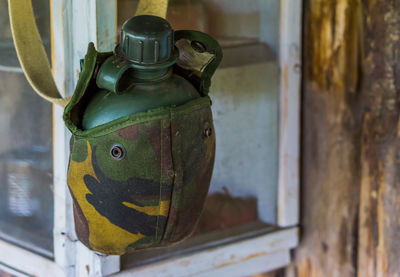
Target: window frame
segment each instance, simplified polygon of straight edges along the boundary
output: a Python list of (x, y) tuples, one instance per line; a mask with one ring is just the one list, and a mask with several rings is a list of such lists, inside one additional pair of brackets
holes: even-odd
[[(249, 268), (255, 273), (277, 269), (290, 263), (290, 250), (298, 246), (299, 198), (299, 156), (300, 134), (301, 42), (302, 10), (302, 0), (280, 0), (280, 24), (279, 53), (280, 76), (279, 145), (279, 164), (277, 206), (277, 224), (280, 228), (270, 233), (222, 245), (163, 261), (120, 272), (120, 257), (102, 255), (89, 250), (78, 241), (75, 234), (72, 210), (72, 201), (66, 185), (70, 134), (62, 120), (63, 109), (57, 106), (53, 106), (54, 158), (54, 262), (6, 242), (0, 240), (0, 268), (18, 276), (104, 276), (117, 273), (115, 276), (129, 276), (133, 273), (142, 274), (185, 276), (205, 276), (210, 273), (244, 275), (250, 274)], [(51, 0), (52, 54), (53, 73), (58, 87), (63, 95), (71, 96), (78, 77), (80, 66), (79, 61), (84, 57), (89, 42), (94, 42), (99, 51), (111, 51), (114, 47), (117, 36), (116, 28), (117, 22), (117, 0), (107, 0), (84, 1), (78, 0)], [(24, 263), (18, 262), (24, 256)], [(204, 262), (198, 267), (200, 261)]]

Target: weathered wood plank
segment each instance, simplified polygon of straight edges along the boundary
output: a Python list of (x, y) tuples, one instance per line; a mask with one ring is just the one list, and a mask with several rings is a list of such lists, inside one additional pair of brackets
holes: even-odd
[(399, 96), (400, 88), (400, 1), (371, 0), (363, 2), (364, 34), (364, 48), (365, 52), (364, 65), (365, 76), (361, 93), (364, 104), (365, 113), (363, 117), (361, 164), (361, 189), (359, 247), (358, 276), (400, 276), (400, 265), (399, 261), (400, 253), (400, 174), (400, 100)]
[(301, 66), (301, 24), (302, 18), (300, 13), (303, 1), (299, 0), (282, 0), (280, 3), (281, 14), (280, 27), (280, 51), (279, 49), (281, 74), (280, 105), (279, 126), (280, 130), (279, 145), (279, 166), (277, 218), (278, 225), (284, 227), (293, 226), (299, 224), (299, 163), (300, 147), (299, 143), (300, 137), (300, 100)]
[(305, 2), (304, 51), (303, 115), (302, 170), (302, 216), (301, 223), (303, 232), (301, 245), (296, 255), (298, 276), (353, 276), (357, 271), (358, 215), (360, 190), (359, 173), (360, 134), (357, 93), (360, 77), (361, 52), (360, 47), (360, 2), (356, 0), (309, 0)]
[(173, 257), (155, 263), (142, 265), (128, 269), (114, 275), (114, 277), (143, 276), (163, 276), (167, 277), (190, 276), (245, 276), (276, 269), (283, 267), (290, 262), (290, 257), (289, 250), (297, 246), (297, 228), (285, 229), (224, 245), (221, 245), (180, 256)]
[(303, 134), (303, 175), (302, 214), (303, 239), (296, 256), (296, 260), (299, 276), (400, 276), (400, 185), (400, 96), (399, 68), (400, 62), (400, 0), (374, 0), (350, 1), (308, 0), (306, 5), (304, 69)]

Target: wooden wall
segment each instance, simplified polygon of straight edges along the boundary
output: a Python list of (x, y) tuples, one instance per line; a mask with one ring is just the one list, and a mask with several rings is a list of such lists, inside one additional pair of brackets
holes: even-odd
[(302, 148), (302, 201), (301, 214), (302, 237), (301, 245), (295, 254), (294, 271), (299, 276), (400, 276), (400, 66), (400, 0), (305, 0), (304, 15), (304, 60)]

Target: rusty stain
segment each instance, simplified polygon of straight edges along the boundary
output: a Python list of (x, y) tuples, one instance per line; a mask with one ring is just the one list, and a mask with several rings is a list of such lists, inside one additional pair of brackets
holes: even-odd
[(268, 253), (266, 252), (260, 252), (258, 253), (252, 254), (242, 258), (236, 259), (235, 255), (231, 255), (230, 257), (230, 261), (225, 263), (223, 263), (215, 267), (216, 269), (221, 268), (239, 263), (243, 262), (259, 257), (268, 255)]
[(285, 93), (286, 92), (288, 91), (289, 83), (289, 69), (287, 64), (285, 64), (283, 72), (284, 89)]
[(275, 247), (275, 246), (280, 244), (286, 240), (282, 238), (280, 239), (276, 239), (269, 243), (268, 245), (271, 247)]
[(281, 120), (280, 133), (281, 131), (280, 137), (283, 138), (287, 123), (288, 117), (288, 102), (289, 74), (289, 68), (287, 64), (285, 64), (283, 71), (283, 90), (282, 94), (283, 96), (282, 111), (281, 111), (283, 115), (281, 119)]
[(181, 265), (185, 267), (189, 266), (191, 263), (189, 260), (184, 260), (180, 262)]
[(85, 267), (88, 274), (90, 274), (90, 269), (89, 265), (85, 265), (87, 266)]

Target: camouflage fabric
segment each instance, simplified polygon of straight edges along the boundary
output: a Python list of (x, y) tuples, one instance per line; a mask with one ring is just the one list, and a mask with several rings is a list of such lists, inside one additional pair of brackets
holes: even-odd
[[(163, 246), (180, 241), (191, 234), (201, 213), (208, 190), (213, 168), (215, 152), (215, 134), (213, 124), (210, 99), (206, 96), (197, 99), (178, 107), (164, 107), (146, 112), (127, 116), (86, 131), (80, 130), (80, 118), (82, 118), (82, 109), (91, 93), (97, 89), (93, 75), (97, 68), (111, 53), (97, 53), (91, 43), (88, 51), (74, 96), (64, 111), (64, 119), (67, 126), (72, 131), (70, 161), (68, 175), (68, 185), (73, 199), (74, 207), (75, 228), (79, 239), (90, 249), (109, 255), (120, 255), (132, 250), (156, 246)], [(117, 149), (118, 157), (113, 156), (113, 149)]]

